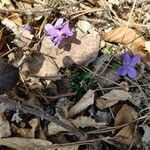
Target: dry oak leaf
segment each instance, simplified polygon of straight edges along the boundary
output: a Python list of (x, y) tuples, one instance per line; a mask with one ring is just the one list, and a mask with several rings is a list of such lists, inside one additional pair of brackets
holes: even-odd
[(55, 46), (54, 45), (51, 40), (46, 37), (48, 42), (46, 43), (48, 44), (43, 43), (42, 48), (41, 46), (40, 52), (54, 57), (56, 59), (54, 59), (58, 67), (67, 67), (73, 64), (74, 63), (80, 65), (82, 64), (87, 65), (95, 60), (97, 56), (99, 51), (100, 41), (100, 37), (98, 33), (99, 32), (94, 31), (89, 34), (85, 33), (84, 33), (79, 29), (77, 27), (76, 31), (76, 35), (75, 33), (74, 36), (64, 39), (58, 48)]
[(90, 88), (79, 101), (69, 109), (68, 115), (69, 117), (70, 118), (86, 109), (87, 107), (93, 104), (94, 104), (94, 90), (90, 90)]
[(132, 48), (131, 49), (133, 54), (137, 54), (141, 55), (143, 61), (146, 65), (150, 66), (150, 55), (149, 55), (147, 50), (145, 48), (145, 42), (144, 37), (139, 36), (136, 32), (135, 30), (129, 28), (123, 27), (118, 27), (109, 32), (108, 33), (104, 33), (102, 36), (102, 37), (105, 41), (112, 42), (121, 43), (127, 45)]
[[(137, 131), (134, 133), (134, 126), (136, 125), (132, 124), (127, 126), (126, 126), (119, 131), (115, 136), (118, 140), (119, 141), (123, 142), (124, 144), (129, 145), (132, 141), (134, 136), (135, 136), (134, 141), (134, 143), (139, 144), (141, 140), (141, 136), (140, 135)], [(138, 118), (138, 113), (131, 107), (125, 104), (119, 111), (117, 114), (116, 118), (115, 119), (114, 125), (116, 126), (132, 122), (133, 121)]]
[(126, 91), (122, 90), (116, 90), (114, 89), (112, 90), (108, 93), (104, 95), (97, 99), (96, 100), (96, 104), (98, 108), (103, 109), (110, 107), (116, 104), (120, 101), (124, 101), (132, 98), (130, 94)]
[(27, 150), (31, 149), (33, 150), (37, 148), (46, 149), (47, 147), (52, 145), (52, 143), (48, 141), (39, 139), (25, 138), (14, 137), (10, 138), (6, 138), (0, 139), (0, 145), (3, 146), (4, 146), (18, 150)]
[(81, 128), (88, 127), (96, 127), (94, 128), (106, 127), (106, 123), (97, 122), (93, 119), (89, 117), (83, 116), (81, 116), (79, 117), (74, 120), (71, 120), (69, 121), (77, 127), (83, 127)]

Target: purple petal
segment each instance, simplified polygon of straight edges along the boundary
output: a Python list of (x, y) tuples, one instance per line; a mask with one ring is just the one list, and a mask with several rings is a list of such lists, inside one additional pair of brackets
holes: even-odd
[(74, 34), (72, 33), (74, 32), (70, 31), (69, 26), (69, 22), (67, 21), (64, 25), (61, 30), (62, 34), (66, 36), (72, 36)]
[(137, 72), (134, 67), (129, 67), (128, 70), (128, 75), (129, 77), (134, 79), (135, 77), (136, 79), (137, 73)]
[(54, 27), (50, 24), (46, 24), (44, 28), (48, 33), (48, 31), (49, 29)]
[(23, 27), (24, 29), (30, 31), (31, 30), (31, 26), (29, 24), (25, 24)]
[(118, 75), (123, 76), (125, 76), (128, 72), (128, 68), (126, 66), (122, 66), (118, 68), (117, 71)]
[(128, 52), (126, 52), (125, 54), (124, 52), (123, 61), (124, 66), (125, 65), (129, 65), (129, 64), (131, 60), (131, 58)]
[(53, 28), (50, 28), (47, 32), (48, 35), (54, 37), (54, 38), (59, 36), (59, 30), (56, 29), (52, 27)]
[(55, 45), (59, 45), (62, 40), (63, 36), (62, 38), (62, 35), (59, 36), (54, 39), (54, 41)]
[(140, 62), (141, 58), (141, 56), (137, 54), (136, 56), (135, 54), (135, 56), (131, 58), (130, 65), (130, 66), (134, 66), (138, 63)]
[(61, 18), (57, 20), (54, 26), (54, 28), (58, 29), (62, 28), (63, 20), (65, 19)]

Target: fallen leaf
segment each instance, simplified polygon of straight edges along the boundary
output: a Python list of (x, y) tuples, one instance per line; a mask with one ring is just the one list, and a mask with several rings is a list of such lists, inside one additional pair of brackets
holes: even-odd
[[(8, 18), (18, 25), (18, 26), (22, 26), (22, 20), (19, 14), (18, 13), (14, 13), (13, 11), (11, 13), (11, 11), (6, 15), (7, 14), (3, 15), (3, 18), (7, 18), (6, 17)], [(0, 8), (7, 8), (8, 10), (15, 10), (15, 7), (14, 7), (12, 2), (9, 0), (2, 0), (2, 4)]]
[(55, 124), (55, 123), (52, 122), (48, 124), (48, 135), (54, 135), (64, 131), (68, 131), (66, 129), (62, 127)]
[(131, 122), (136, 119), (137, 119), (138, 115), (138, 113), (131, 107), (125, 104), (124, 106), (123, 104), (123, 106), (119, 111), (117, 114), (116, 118), (115, 119), (115, 123), (114, 124), (115, 126), (120, 125)]
[(14, 22), (9, 19), (6, 18), (4, 19), (0, 22), (4, 25), (15, 34), (16, 37), (15, 38), (13, 42), (19, 47), (23, 49), (27, 49), (29, 46), (33, 37), (33, 36), (30, 32), (26, 30), (22, 27), (17, 26)]
[(81, 116), (79, 117), (74, 120), (71, 120), (69, 121), (77, 127), (83, 127), (81, 128), (88, 127), (93, 127), (98, 128), (107, 126), (106, 125), (106, 123), (97, 122), (93, 119), (89, 117), (83, 116)]
[(146, 50), (145, 49), (145, 42), (144, 37), (139, 36), (136, 32), (135, 30), (129, 28), (123, 27), (118, 27), (116, 28), (111, 31), (107, 33), (104, 33), (102, 36), (105, 41), (111, 42), (122, 43), (127, 45), (132, 48), (131, 49), (133, 53), (133, 54), (137, 54), (141, 55), (143, 61), (146, 65), (150, 66), (150, 56)]
[(9, 123), (5, 116), (3, 112), (0, 112), (0, 138), (5, 137), (7, 137), (11, 135), (11, 132)]
[(32, 119), (28, 122), (31, 128), (20, 128), (12, 124), (11, 127), (11, 128), (15, 134), (16, 134), (22, 137), (29, 138), (34, 138), (35, 136), (35, 131), (38, 125), (38, 120), (39, 119), (36, 118)]
[(96, 104), (98, 108), (103, 109), (110, 107), (116, 104), (120, 101), (124, 101), (132, 98), (130, 94), (126, 91), (120, 90), (116, 90), (114, 89), (112, 90), (108, 93), (104, 95), (97, 99), (96, 100)]
[(94, 104), (94, 90), (88, 90), (82, 98), (74, 105), (70, 108), (68, 113), (69, 117), (70, 118), (86, 109), (87, 107), (93, 104)]
[(23, 138), (13, 137), (11, 138), (6, 138), (0, 139), (0, 145), (3, 146), (4, 146), (18, 150), (26, 150), (39, 148), (43, 149), (47, 148), (47, 147), (52, 145), (52, 143), (48, 141), (39, 139)]
[(19, 80), (19, 69), (10, 64), (8, 64), (8, 63), (1, 60), (0, 63), (0, 93), (2, 93), (10, 91), (16, 84)]
[(140, 44), (136, 46), (143, 46), (144, 48), (144, 38), (139, 36), (136, 32), (135, 30), (129, 28), (123, 27), (118, 27), (116, 28), (111, 31), (107, 33), (104, 33), (102, 36), (105, 41), (120, 43), (127, 44), (135, 45), (136, 44)]
[[(134, 134), (134, 130), (135, 124), (130, 124), (132, 125), (128, 125), (122, 128), (115, 136), (117, 139), (125, 144), (130, 145), (133, 139), (134, 136), (134, 143), (139, 144), (141, 140), (141, 137), (140, 135), (136, 130)], [(138, 113), (131, 107), (125, 104), (119, 111), (116, 116), (114, 124), (116, 126), (132, 122), (133, 121), (138, 118)]]
[(45, 56), (41, 54), (36, 54), (32, 55), (29, 59), (27, 59), (26, 63), (28, 67), (29, 71), (31, 74), (35, 74), (39, 76), (54, 76), (58, 75), (59, 68), (56, 65), (53, 59), (47, 56)]
[(118, 141), (127, 145), (130, 145), (133, 139), (133, 143), (138, 144), (140, 144), (141, 140), (141, 136), (136, 130), (134, 134), (134, 130), (133, 126), (127, 125), (129, 126), (126, 126), (119, 131), (115, 136), (115, 137)]
[[(40, 52), (46, 54), (50, 56), (53, 56), (57, 66), (60, 68), (63, 67), (67, 67), (73, 64), (74, 63), (80, 65), (82, 64), (87, 65), (95, 60), (97, 56), (99, 51), (100, 41), (100, 37), (98, 33), (99, 32), (94, 31), (89, 34), (85, 33), (84, 33), (79, 29), (77, 27), (76, 31), (76, 35), (75, 33), (74, 36), (64, 39), (60, 45), (57, 49), (48, 37), (46, 37), (48, 42), (42, 46)], [(48, 47), (49, 48), (44, 48), (44, 47)]]

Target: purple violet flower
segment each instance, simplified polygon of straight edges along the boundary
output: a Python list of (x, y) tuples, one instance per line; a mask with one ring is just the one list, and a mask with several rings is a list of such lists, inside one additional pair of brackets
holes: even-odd
[(64, 37), (72, 36), (73, 34), (72, 30), (71, 32), (69, 26), (69, 21), (65, 21), (67, 22), (63, 23), (63, 20), (64, 22), (63, 18), (61, 18), (57, 20), (54, 26), (50, 25), (52, 24), (47, 24), (45, 25), (45, 29), (47, 33), (47, 37), (48, 36), (54, 41), (55, 45), (59, 45)]
[(123, 76), (128, 75), (129, 77), (134, 79), (137, 75), (137, 72), (135, 68), (135, 65), (140, 62), (141, 56), (139, 55), (138, 54), (132, 57), (129, 55), (130, 54), (126, 52), (123, 57), (123, 65), (119, 67), (117, 71), (118, 75)]
[(23, 28), (26, 30), (30, 31), (31, 30), (31, 26), (29, 24), (25, 24), (24, 26), (23, 24)]

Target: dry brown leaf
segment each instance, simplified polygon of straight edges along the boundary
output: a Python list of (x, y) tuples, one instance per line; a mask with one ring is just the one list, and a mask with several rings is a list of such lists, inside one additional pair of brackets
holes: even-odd
[(56, 143), (56, 145), (52, 145), (52, 143), (46, 140), (37, 139), (25, 138), (11, 137), (13, 138), (6, 138), (0, 139), (0, 145), (3, 146), (4, 146), (18, 150), (31, 150), (29, 149), (35, 150), (39, 149), (46, 150), (57, 150), (55, 149), (60, 150), (78, 150), (78, 145), (71, 145), (71, 146), (69, 145), (65, 146), (67, 145), (62, 146), (58, 145), (58, 147)]
[(31, 127), (32, 128), (20, 128), (12, 124), (11, 127), (12, 131), (16, 134), (22, 137), (29, 138), (34, 138), (35, 136), (35, 131), (38, 125), (38, 120), (39, 119), (36, 118), (32, 119), (28, 122)]
[(145, 42), (144, 37), (139, 36), (136, 32), (135, 30), (129, 28), (123, 27), (118, 27), (116, 28), (111, 31), (107, 33), (104, 33), (102, 36), (105, 41), (112, 42), (121, 43), (125, 44), (129, 46), (131, 46), (131, 47), (133, 54), (140, 54), (142, 58), (142, 59), (145, 63), (146, 65), (150, 66), (150, 56), (146, 50), (145, 49)]
[(98, 128), (107, 126), (106, 125), (106, 123), (96, 122), (95, 121), (95, 120), (89, 117), (83, 116), (81, 116), (79, 117), (74, 120), (71, 120), (69, 121), (77, 127), (83, 127), (81, 128), (88, 127), (93, 127)]
[[(7, 18), (5, 17), (9, 18), (9, 19), (19, 26), (22, 26), (22, 20), (18, 13), (14, 13), (13, 11), (9, 13), (8, 13), (6, 17), (6, 15), (6, 13), (3, 18)], [(0, 8), (5, 8), (5, 7), (9, 10), (15, 10), (15, 8), (10, 0), (2, 0), (2, 5), (0, 5)]]
[(41, 54), (34, 54), (36, 55), (31, 55), (33, 56), (29, 58), (26, 62), (26, 63), (28, 66), (29, 70), (31, 74), (35, 74), (39, 76), (53, 76), (58, 75), (59, 68), (56, 66), (54, 60), (52, 58), (45, 56)]
[(4, 25), (14, 33), (16, 37), (14, 41), (14, 42), (17, 46), (21, 48), (26, 49), (29, 47), (29, 43), (30, 44), (33, 37), (33, 36), (30, 32), (26, 30), (21, 27), (18, 27), (14, 22), (9, 19), (6, 18), (4, 19), (0, 22)]
[(99, 51), (100, 39), (98, 32), (94, 31), (89, 34), (85, 33), (83, 33), (80, 29), (76, 29), (76, 38), (75, 36), (64, 39), (60, 45), (59, 48), (56, 48), (52, 42), (46, 37), (48, 42), (42, 46), (40, 52), (54, 57), (56, 59), (54, 59), (58, 67), (64, 67), (72, 65), (74, 63), (80, 65), (82, 64), (87, 65), (95, 60), (97, 56)]
[(18, 150), (27, 150), (31, 149), (33, 150), (37, 148), (41, 148), (42, 149), (47, 148), (47, 147), (52, 145), (52, 143), (48, 141), (39, 139), (23, 138), (13, 137), (11, 138), (6, 138), (0, 139), (0, 145), (3, 146), (4, 146)]
[(137, 119), (138, 115), (138, 113), (131, 107), (125, 104), (124, 106), (123, 104), (123, 106), (117, 114), (116, 118), (115, 119), (115, 123), (114, 124), (115, 126), (120, 125), (131, 122), (132, 121), (136, 119)]
[(144, 47), (144, 38), (139, 36), (136, 32), (135, 30), (129, 28), (123, 27), (118, 27), (109, 32), (108, 33), (104, 33), (102, 37), (103, 37), (104, 40), (111, 42), (121, 43), (125, 44), (129, 44), (133, 45), (137, 43), (138, 43), (142, 46)]
[(98, 108), (103, 109), (110, 107), (116, 104), (120, 101), (124, 101), (132, 98), (130, 94), (126, 91), (121, 90), (117, 90), (113, 89), (113, 90), (97, 99), (96, 100), (96, 104)]
[[(127, 145), (130, 145), (132, 141), (132, 139), (135, 144), (139, 144), (141, 141), (141, 136), (136, 130), (134, 134), (134, 131), (133, 126), (127, 125), (129, 126), (126, 126), (119, 131), (115, 136), (118, 140), (119, 141)], [(134, 137), (134, 141), (133, 139)]]
[(82, 98), (74, 105), (69, 109), (69, 114), (68, 112), (69, 118), (70, 118), (86, 109), (87, 107), (93, 104), (94, 104), (94, 91), (92, 90), (88, 90)]
[[(134, 143), (139, 144), (141, 140), (141, 136), (140, 135), (137, 131), (134, 133), (134, 126), (136, 125), (132, 124), (127, 126), (126, 126), (119, 131), (115, 136), (118, 140), (128, 145), (132, 142), (134, 136)], [(138, 117), (138, 113), (131, 107), (125, 104), (120, 110), (117, 114), (116, 119), (115, 117), (115, 122), (114, 124), (115, 126), (120, 125), (134, 121)]]
[(9, 122), (7, 121), (5, 116), (3, 112), (0, 112), (0, 138), (5, 137), (7, 137), (11, 135), (11, 132)]
[(52, 122), (48, 124), (48, 135), (54, 135), (60, 133), (58, 132), (68, 131), (66, 129), (62, 127), (55, 124), (55, 123)]

